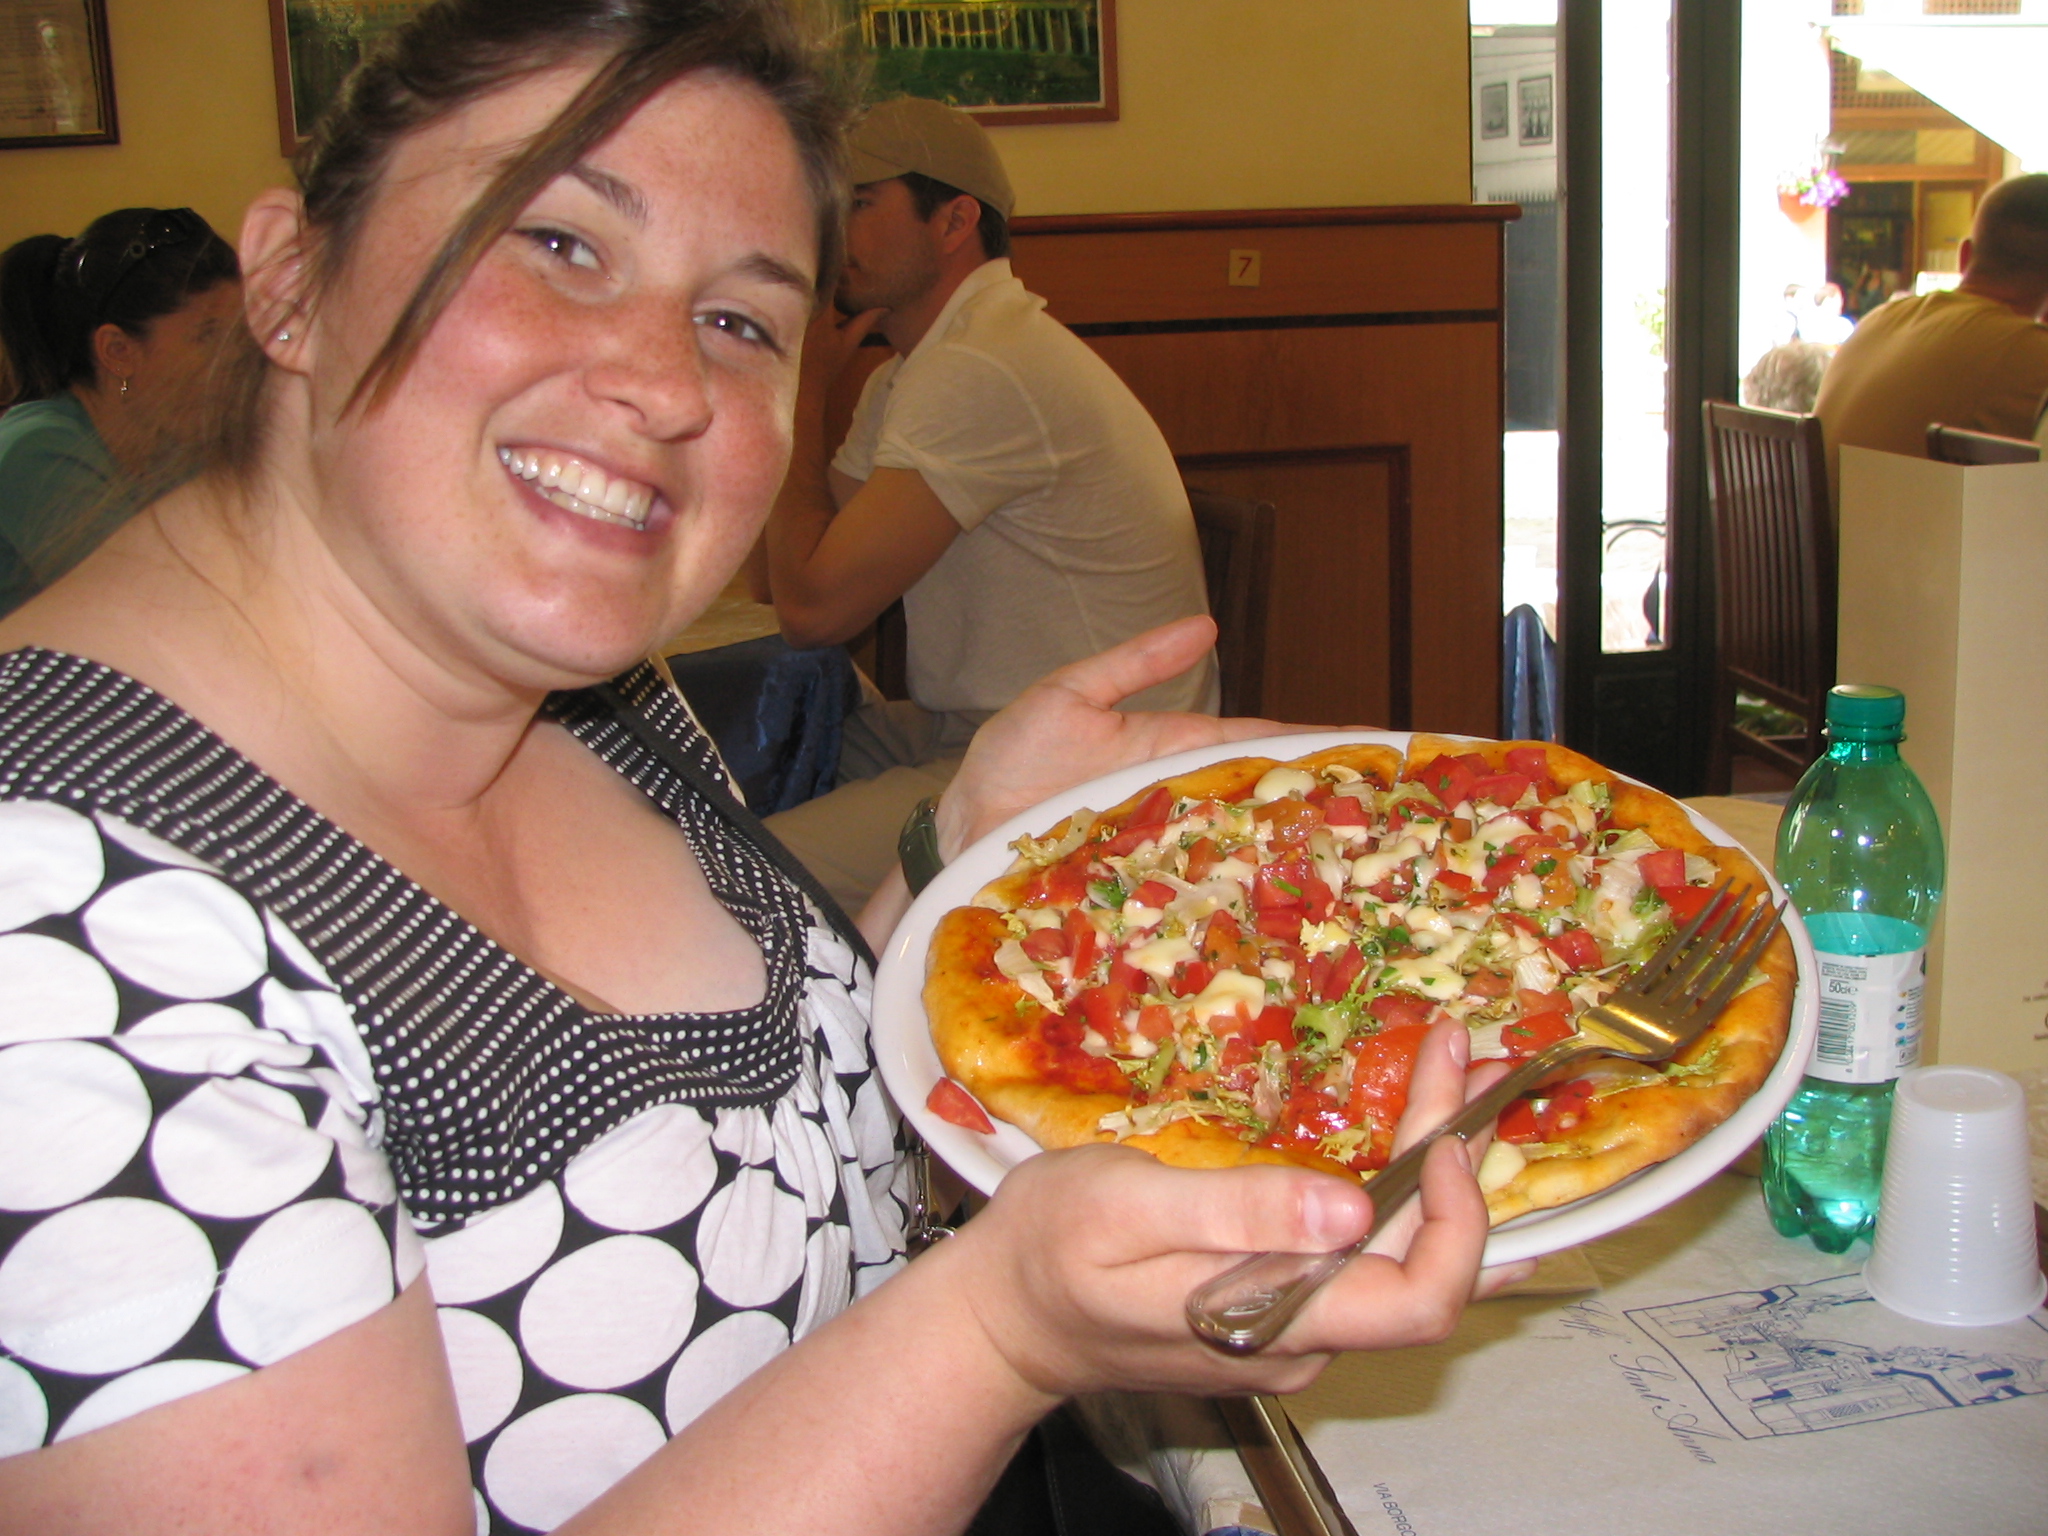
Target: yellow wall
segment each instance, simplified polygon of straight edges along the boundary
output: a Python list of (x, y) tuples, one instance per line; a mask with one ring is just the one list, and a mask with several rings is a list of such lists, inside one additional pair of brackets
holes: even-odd
[(1466, 0), (1118, 0), (1122, 100), (1118, 123), (996, 129), (1024, 214), (1454, 203), (1470, 202), (1469, 35)]
[[(1123, 119), (1115, 123), (998, 129), (998, 138), (1026, 214), (1452, 202), (1469, 201), (1466, 0), (1119, 0)], [(40, 230), (74, 234), (100, 212), (127, 205), (193, 206), (232, 239), (244, 205), (257, 190), (289, 179), (278, 149), (268, 16), (265, 0), (107, 0), (122, 144), (116, 146), (0, 151), (0, 246)]]
[(192, 206), (232, 240), (244, 207), (258, 190), (290, 179), (279, 146), (266, 0), (106, 0), (121, 144), (36, 150), (0, 150), (0, 247), (38, 231), (75, 234), (99, 214), (123, 206)]

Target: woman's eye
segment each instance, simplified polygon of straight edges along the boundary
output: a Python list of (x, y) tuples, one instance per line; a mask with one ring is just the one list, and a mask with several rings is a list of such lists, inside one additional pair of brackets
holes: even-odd
[(538, 228), (521, 231), (528, 239), (566, 264), (594, 271), (599, 269), (600, 264), (596, 253), (588, 243), (576, 236), (554, 228)]
[(780, 351), (773, 339), (762, 326), (744, 315), (729, 311), (715, 311), (697, 316), (695, 323), (702, 327), (723, 332), (752, 345), (767, 347), (771, 350)]

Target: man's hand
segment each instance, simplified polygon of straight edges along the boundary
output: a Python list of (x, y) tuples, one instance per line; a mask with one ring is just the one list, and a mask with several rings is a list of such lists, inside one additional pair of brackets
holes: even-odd
[(828, 305), (815, 316), (806, 331), (801, 355), (799, 389), (800, 413), (804, 404), (813, 403), (822, 414), (824, 394), (843, 373), (867, 337), (875, 330), (887, 311), (876, 309), (845, 318)]
[(1286, 733), (1290, 728), (1265, 719), (1222, 719), (1196, 714), (1136, 712), (1122, 715), (1113, 707), (1123, 699), (1188, 670), (1214, 645), (1216, 630), (1211, 618), (1200, 616), (1176, 621), (1047, 675), (979, 729), (957, 777), (941, 801), (937, 818), (941, 855), (949, 860), (996, 824), (1067, 787), (1129, 765), (1193, 747)]

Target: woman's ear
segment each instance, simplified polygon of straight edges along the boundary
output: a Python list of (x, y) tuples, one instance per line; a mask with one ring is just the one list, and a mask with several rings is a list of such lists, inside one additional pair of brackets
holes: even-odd
[(140, 347), (136, 339), (119, 325), (109, 322), (97, 327), (90, 338), (96, 385), (101, 391), (120, 391), (136, 370), (140, 359)]
[(312, 355), (310, 296), (311, 264), (302, 198), (290, 189), (274, 188), (257, 195), (244, 216), (238, 247), (244, 287), (244, 317), (258, 344), (275, 365), (301, 373), (310, 367)]

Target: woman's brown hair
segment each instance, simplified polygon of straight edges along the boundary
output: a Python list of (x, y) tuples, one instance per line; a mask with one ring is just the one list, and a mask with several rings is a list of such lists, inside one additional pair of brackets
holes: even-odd
[[(788, 0), (436, 0), (380, 42), (349, 79), (294, 164), (313, 247), (311, 299), (345, 266), (396, 145), (411, 134), (515, 81), (582, 59), (603, 61), (571, 102), (504, 165), (449, 233), (356, 386), (349, 404), (375, 406), (399, 382), (431, 327), (478, 261), (534, 196), (606, 138), (665, 84), (707, 70), (755, 85), (776, 105), (794, 138), (817, 210), (819, 292), (830, 291), (841, 255), (844, 191), (841, 141), (852, 98)], [(204, 467), (240, 475), (252, 469), (261, 447), (261, 402), (269, 364), (246, 329), (218, 378)]]

